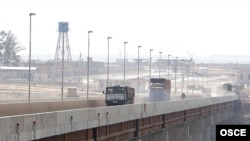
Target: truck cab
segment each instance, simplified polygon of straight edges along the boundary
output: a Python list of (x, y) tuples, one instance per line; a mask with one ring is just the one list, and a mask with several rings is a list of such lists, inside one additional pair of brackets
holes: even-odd
[(116, 86), (106, 87), (105, 100), (105, 102), (107, 106), (116, 105), (132, 104), (134, 103), (134, 99), (135, 93), (134, 88), (126, 87), (128, 86), (122, 87), (118, 85)]

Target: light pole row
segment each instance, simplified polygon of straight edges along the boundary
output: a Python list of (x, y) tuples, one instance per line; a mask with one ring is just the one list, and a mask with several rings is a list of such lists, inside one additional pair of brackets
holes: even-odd
[[(28, 95), (28, 102), (30, 102), (30, 90), (31, 72), (31, 26), (32, 22), (31, 17), (37, 14), (33, 13), (29, 13), (30, 19), (30, 29), (29, 46), (29, 78)], [(90, 33), (93, 33), (93, 31), (88, 31), (88, 49), (87, 66), (87, 100), (89, 97), (89, 78), (90, 60), (90, 55), (89, 57), (90, 51)], [(108, 37), (108, 48), (107, 65), (107, 83), (106, 85), (108, 88), (109, 84), (109, 40), (113, 38), (112, 37)], [(126, 73), (126, 44), (129, 42), (124, 42), (124, 86), (126, 86), (125, 71)], [(138, 70), (137, 89), (137, 93), (139, 93), (139, 75), (140, 67), (139, 65), (140, 61), (139, 50), (141, 47), (142, 46), (138, 46)], [(151, 53), (153, 50), (154, 49), (150, 49), (150, 57), (149, 74), (149, 80), (151, 77), (151, 63), (152, 59), (151, 57)], [(62, 89), (61, 87), (62, 101), (63, 99), (63, 71), (64, 67), (63, 65), (64, 63), (62, 62)], [(160, 79), (160, 75), (161, 67), (160, 69), (161, 56), (162, 52), (159, 52), (160, 57), (159, 64), (159, 77)], [(65, 61), (64, 60), (64, 48), (63, 46), (62, 55), (62, 61)], [(171, 55), (168, 55), (168, 79), (169, 77), (169, 56)]]

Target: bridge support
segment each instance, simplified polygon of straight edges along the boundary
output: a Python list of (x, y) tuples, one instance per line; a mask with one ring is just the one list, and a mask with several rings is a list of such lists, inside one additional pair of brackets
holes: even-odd
[(168, 136), (168, 140), (166, 141), (210, 141), (210, 127), (211, 121), (209, 117), (205, 117), (207, 118), (200, 119), (190, 122), (186, 124), (183, 124), (179, 126), (171, 128), (168, 129), (169, 134)]
[(189, 134), (188, 141), (210, 141), (210, 135), (211, 121), (211, 117), (207, 117), (193, 121), (188, 124), (189, 125), (188, 132), (189, 130)]
[(150, 141), (154, 140), (165, 141), (210, 141), (211, 119), (210, 117), (206, 117), (206, 118), (193, 121), (187, 124), (183, 124), (175, 127), (170, 128), (157, 132), (149, 134), (146, 136), (141, 137), (139, 138), (143, 141)]
[(212, 114), (214, 115), (204, 117), (178, 126), (169, 128), (166, 128), (161, 131), (156, 132), (152, 132), (148, 135), (142, 136), (137, 140), (146, 141), (158, 140), (161, 141), (210, 141), (214, 139), (215, 141), (215, 128), (216, 124), (217, 124), (233, 115), (233, 111), (231, 110), (227, 110)]

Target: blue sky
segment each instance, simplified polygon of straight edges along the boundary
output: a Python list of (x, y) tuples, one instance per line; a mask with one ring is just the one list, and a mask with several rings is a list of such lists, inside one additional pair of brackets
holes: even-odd
[(81, 51), (85, 59), (87, 56), (87, 31), (92, 30), (91, 38), (90, 55), (96, 60), (106, 60), (107, 50), (107, 37), (111, 35), (110, 46), (110, 54), (111, 60), (116, 58), (123, 57), (123, 42), (128, 41), (126, 55), (129, 59), (137, 58), (137, 47), (141, 44), (140, 55), (143, 58), (149, 58), (149, 49), (155, 49), (152, 53), (153, 59), (158, 59), (160, 50), (163, 53), (161, 58), (167, 58), (167, 54), (171, 54), (174, 57), (188, 58), (190, 54), (194, 54), (194, 58), (198, 58), (202, 56), (208, 57), (216, 54), (246, 56), (250, 55), (250, 7), (250, 1), (244, 0), (239, 1), (233, 0), (210, 0), (208, 1), (200, 0), (119, 0), (48, 0), (1, 0), (0, 17), (1, 17), (0, 30), (11, 30), (17, 37), (21, 45), (27, 48), (21, 53), (24, 57), (28, 55), (29, 39), (29, 13), (33, 11), (37, 15), (32, 17), (32, 58), (54, 58), (58, 36), (58, 22), (69, 22), (69, 39), (72, 57), (74, 60), (78, 58)]

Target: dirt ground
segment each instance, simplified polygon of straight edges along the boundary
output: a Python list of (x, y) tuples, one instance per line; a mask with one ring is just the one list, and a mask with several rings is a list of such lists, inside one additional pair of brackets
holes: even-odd
[[(17, 83), (0, 83), (0, 103), (10, 103), (23, 102), (28, 101), (28, 83), (19, 84)], [(62, 97), (61, 86), (57, 84), (48, 84), (50, 85), (42, 84), (31, 84), (30, 91), (30, 96), (31, 102), (42, 101), (61, 101)], [(87, 99), (87, 92), (82, 90), (82, 88), (78, 86), (70, 86), (66, 85), (68, 86), (64, 86), (63, 97), (64, 100), (72, 100), (76, 99), (79, 100), (83, 99)], [(90, 91), (88, 95), (89, 99), (96, 98), (101, 98), (105, 96), (100, 92), (94, 92)], [(76, 96), (72, 96), (68, 95), (68, 88), (75, 88), (77, 89)]]
[[(12, 103), (27, 102), (28, 100), (28, 84), (14, 84), (16, 83), (8, 84), (0, 83), (0, 103)], [(61, 88), (61, 86), (57, 85), (53, 85), (35, 84), (37, 85), (32, 84), (30, 88), (30, 98), (31, 102), (48, 101), (61, 101), (62, 97)], [(63, 98), (65, 100), (82, 100), (87, 99), (87, 92), (80, 87), (76, 87), (77, 91), (76, 94), (78, 95), (74, 97), (72, 97), (68, 95), (68, 88), (72, 88), (74, 86), (66, 86), (64, 87)], [(207, 83), (204, 84), (204, 87), (208, 88), (208, 87), (212, 89), (211, 95), (213, 95), (217, 92), (217, 88), (219, 81), (217, 80), (215, 81), (211, 81)], [(90, 90), (88, 95), (89, 99), (93, 99), (104, 98), (104, 95), (100, 92), (94, 92)], [(188, 95), (207, 95), (198, 90), (187, 90), (185, 86), (182, 91)], [(181, 89), (180, 84), (177, 84), (177, 94), (181, 94)], [(172, 95), (176, 95), (173, 92), (174, 86), (172, 86)], [(223, 82), (224, 79), (219, 80)], [(192, 81), (188, 83), (192, 84)]]
[[(73, 84), (75, 85), (66, 84), (64, 85), (63, 98), (62, 95), (61, 88), (61, 84), (54, 84), (52, 83), (44, 84), (33, 82), (31, 82), (30, 93), (30, 102), (48, 101), (52, 101), (71, 100), (83, 100), (87, 99), (86, 86), (83, 86), (83, 84)], [(199, 97), (201, 97), (197, 95), (203, 95), (215, 96), (219, 95), (218, 88), (221, 82), (231, 81), (234, 79), (229, 77), (224, 73), (227, 71), (220, 69), (216, 69), (214, 70), (210, 70), (210, 74), (214, 74), (208, 77), (206, 76), (192, 77), (191, 75), (187, 78), (186, 76), (184, 79), (184, 85), (185, 86), (181, 87), (182, 83), (180, 76), (179, 77), (179, 81), (177, 81), (177, 96), (183, 92), (188, 95), (196, 95)], [(0, 82), (0, 103), (11, 103), (28, 102), (29, 97), (28, 92), (28, 83), (13, 83)], [(200, 90), (187, 89), (187, 79), (188, 81), (188, 85), (201, 85), (205, 88), (211, 89), (211, 92), (209, 94), (205, 93)], [(94, 99), (105, 98), (101, 91), (94, 91), (90, 88), (88, 96), (89, 99)], [(77, 96), (72, 96), (74, 97), (68, 95), (68, 88), (73, 88), (77, 88), (77, 93), (76, 91)], [(172, 93), (174, 96), (174, 80), (172, 80)]]

